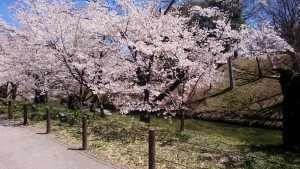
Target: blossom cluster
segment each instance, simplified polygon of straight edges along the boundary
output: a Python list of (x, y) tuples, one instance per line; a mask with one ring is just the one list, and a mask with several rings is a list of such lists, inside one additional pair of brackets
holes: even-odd
[[(133, 109), (144, 111), (156, 111), (161, 109), (176, 110), (188, 110), (187, 102), (196, 89), (205, 87), (223, 80), (223, 73), (216, 70), (217, 64), (226, 63), (228, 57), (232, 56), (234, 51), (242, 48), (251, 50), (253, 54), (258, 55), (284, 49), (290, 48), (269, 25), (257, 28), (250, 28), (245, 26), (239, 30), (232, 30), (226, 12), (215, 8), (209, 8), (193, 7), (192, 12), (204, 17), (211, 18), (215, 26), (211, 28), (203, 28), (187, 26), (188, 18), (183, 16), (175, 9), (166, 14), (159, 7), (157, 0), (149, 1), (119, 0), (113, 5), (108, 2), (89, 2), (82, 7), (70, 0), (19, 0), (12, 8), (18, 27), (10, 26), (0, 18), (0, 36), (1, 40), (0, 51), (1, 64), (0, 69), (0, 77), (1, 83), (12, 81), (19, 84), (19, 90), (20, 94), (28, 96), (38, 89), (53, 96), (74, 93), (83, 88), (98, 96), (110, 93), (115, 97), (114, 102), (125, 113)], [(231, 48), (226, 51), (228, 44)]]

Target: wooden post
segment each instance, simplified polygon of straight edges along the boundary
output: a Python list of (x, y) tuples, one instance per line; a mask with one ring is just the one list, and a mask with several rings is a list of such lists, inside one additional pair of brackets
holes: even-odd
[(232, 64), (232, 57), (229, 57), (228, 60), (229, 74), (230, 85), (230, 89), (233, 90), (235, 88), (234, 83), (233, 75)]
[(149, 129), (149, 169), (155, 169), (155, 130), (153, 129)]
[(50, 125), (51, 121), (51, 114), (49, 110), (50, 109), (46, 109), (47, 123), (47, 127), (46, 134), (50, 134), (51, 130), (51, 123)]
[(84, 115), (82, 117), (82, 150), (87, 150), (87, 117), (88, 116)]
[(10, 101), (8, 101), (8, 118), (11, 119), (13, 118), (13, 114), (11, 109), (12, 105), (12, 102)]
[(28, 109), (28, 108), (26, 104), (24, 105), (23, 106), (23, 118), (24, 120), (23, 125), (27, 125)]

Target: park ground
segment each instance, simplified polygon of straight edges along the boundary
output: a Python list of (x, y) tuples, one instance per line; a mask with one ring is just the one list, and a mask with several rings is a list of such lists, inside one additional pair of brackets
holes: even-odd
[(81, 169), (85, 168), (92, 169), (112, 169), (117, 168), (99, 159), (97, 159), (85, 152), (77, 150), (57, 140), (50, 135), (46, 135), (42, 132), (39, 132), (33, 128), (24, 126), (17, 122), (0, 118), (0, 131), (1, 135), (0, 144), (0, 168), (3, 169), (52, 169), (54, 168), (59, 169), (66, 169), (70, 168), (75, 169)]
[[(279, 75), (272, 71), (267, 61), (263, 59), (261, 61), (263, 76), (259, 78), (256, 61), (252, 59), (238, 59), (233, 62), (234, 69), (235, 89), (229, 90), (228, 69), (225, 64), (219, 70), (225, 73), (224, 81), (211, 88), (213, 89), (199, 91), (195, 98), (195, 107), (192, 117), (213, 121), (224, 122), (220, 123), (210, 122), (186, 118), (186, 132), (179, 132), (180, 120), (175, 117), (171, 120), (153, 115), (150, 124), (140, 123), (138, 115), (121, 115), (116, 112), (101, 119), (97, 113), (92, 113), (87, 110), (70, 110), (61, 105), (54, 104), (44, 105), (36, 105), (39, 110), (29, 112), (29, 121), (28, 125), (36, 130), (45, 131), (45, 108), (51, 109), (52, 127), (51, 136), (70, 146), (79, 148), (81, 144), (81, 116), (84, 114), (88, 115), (88, 141), (89, 153), (98, 158), (123, 168), (148, 168), (148, 130), (154, 127), (156, 139), (156, 162), (157, 168), (165, 168), (169, 169), (180, 168), (300, 168), (300, 154), (283, 151), (282, 146), (281, 131), (282, 125), (281, 104), (282, 98), (280, 85), (278, 81)], [(14, 120), (22, 122), (22, 105), (33, 103), (21, 101), (13, 101)], [(69, 118), (68, 122), (60, 122), (58, 116), (59, 112), (66, 112)], [(279, 61), (284, 66), (289, 64), (289, 59), (282, 55)], [(1, 105), (0, 114), (7, 116), (7, 106)], [(251, 128), (254, 126), (273, 129)]]

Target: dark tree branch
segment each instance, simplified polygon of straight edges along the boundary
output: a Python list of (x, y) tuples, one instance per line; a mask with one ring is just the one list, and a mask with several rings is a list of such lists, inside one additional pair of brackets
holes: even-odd
[(164, 11), (164, 15), (165, 15), (170, 11), (171, 7), (175, 4), (176, 0), (171, 0), (168, 6), (167, 5), (167, 9)]

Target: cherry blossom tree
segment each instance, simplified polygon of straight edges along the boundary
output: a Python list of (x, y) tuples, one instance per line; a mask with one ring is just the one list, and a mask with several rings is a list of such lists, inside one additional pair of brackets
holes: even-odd
[(15, 98), (16, 94), (17, 87), (22, 88), (21, 90), (26, 91), (26, 83), (31, 83), (29, 82), (33, 79), (28, 78), (26, 81), (25, 78), (24, 73), (21, 72), (26, 72), (25, 68), (27, 65), (18, 57), (21, 53), (26, 54), (27, 50), (21, 45), (20, 44), (24, 42), (23, 39), (16, 38), (14, 35), (17, 34), (18, 30), (14, 27), (7, 24), (6, 24), (2, 19), (0, 23), (1, 41), (1, 50), (0, 54), (1, 60), (1, 84), (6, 83), (11, 84), (14, 89), (15, 90), (11, 90), (12, 92), (12, 98)]
[(215, 29), (210, 29), (206, 28), (198, 29), (192, 26), (188, 27), (186, 23), (190, 18), (179, 17), (177, 11), (173, 10), (165, 15), (160, 9), (156, 7), (157, 2), (144, 2), (122, 1), (120, 3), (124, 17), (122, 17), (122, 27), (118, 41), (124, 47), (123, 56), (127, 62), (134, 70), (127, 74), (127, 79), (132, 80), (130, 84), (131, 92), (135, 92), (141, 96), (140, 100), (131, 98), (132, 103), (128, 104), (129, 100), (122, 99), (125, 103), (119, 103), (124, 106), (121, 108), (125, 113), (131, 110), (140, 110), (145, 116), (149, 117), (150, 112), (163, 110), (167, 110), (168, 113), (177, 112), (183, 114), (189, 110), (185, 104), (192, 92), (194, 92), (196, 87), (201, 88), (222, 80), (222, 74), (216, 70), (217, 63), (226, 62), (227, 57), (233, 53), (227, 52), (223, 52), (226, 44), (232, 45), (234, 42), (230, 40), (238, 36), (238, 31), (232, 29), (228, 23), (226, 14), (215, 8), (196, 8), (192, 10), (206, 17), (219, 17), (219, 20), (214, 21)]
[(200, 29), (194, 25), (187, 26), (186, 23), (189, 18), (181, 17), (174, 6), (169, 12), (162, 12), (158, 5), (159, 1), (135, 1), (123, 0), (117, 1), (118, 8), (102, 2), (90, 2), (84, 7), (78, 7), (74, 2), (58, 0), (53, 1), (41, 0), (32, 1), (24, 0), (16, 4), (13, 9), (20, 28), (9, 32), (14, 36), (20, 50), (11, 50), (10, 56), (16, 65), (20, 66), (27, 71), (14, 72), (24, 78), (30, 77), (32, 81), (27, 81), (31, 87), (45, 91), (59, 92), (65, 88), (67, 92), (79, 86), (80, 101), (82, 101), (84, 87), (88, 89), (98, 96), (107, 92), (120, 93), (131, 100), (120, 99), (128, 103), (119, 102), (122, 112), (128, 112), (132, 110), (140, 110), (145, 118), (155, 111), (166, 110), (170, 113), (180, 111), (183, 118), (188, 110), (187, 101), (196, 88), (201, 88), (222, 80), (222, 74), (215, 69), (218, 63), (223, 62), (232, 54), (230, 51), (224, 52), (226, 44), (234, 48), (235, 41), (232, 41), (233, 37), (238, 37), (238, 31), (232, 30), (225, 13), (215, 8), (204, 8), (196, 7), (192, 11), (204, 17), (217, 18), (214, 22), (214, 28), (210, 29), (206, 28)]
[(232, 28), (228, 12), (215, 8), (204, 8), (197, 6), (191, 9), (191, 12), (212, 21), (212, 27), (200, 27), (196, 25), (187, 23), (190, 19), (179, 14), (176, 4), (172, 4), (172, 10), (161, 8), (159, 0), (145, 1), (119, 0), (114, 4), (102, 1), (89, 1), (83, 7), (70, 0), (20, 0), (12, 8), (15, 20), (20, 24), (18, 28), (11, 26), (0, 20), (1, 46), (0, 50), (1, 64), (1, 82), (9, 81), (19, 85), (20, 92), (26, 94), (41, 91), (36, 95), (48, 93), (53, 96), (78, 94), (77, 98), (81, 107), (82, 102), (92, 96), (96, 96), (98, 102), (104, 94), (111, 93), (116, 96), (114, 101), (122, 113), (127, 113), (131, 111), (138, 111), (142, 113), (141, 120), (150, 122), (150, 112), (161, 112), (165, 115), (169, 114), (180, 115), (182, 120), (181, 130), (184, 130), (184, 117), (188, 115), (192, 108), (191, 104), (195, 91), (221, 81), (224, 73), (217, 71), (218, 64), (223, 63), (237, 50), (248, 50), (254, 56), (266, 54), (272, 63), (272, 56), (278, 51), (293, 50), (268, 23), (263, 23), (256, 27), (243, 26), (239, 29)]
[(241, 46), (240, 50), (245, 52), (246, 53), (251, 57), (255, 58), (258, 66), (259, 74), (258, 74), (261, 79), (263, 75), (261, 71), (260, 62), (261, 59), (264, 58), (268, 59), (270, 64), (273, 68), (277, 67), (276, 63), (274, 63), (273, 59), (275, 55), (279, 52), (294, 51), (292, 47), (283, 39), (280, 36), (279, 32), (275, 31), (275, 28), (272, 26), (266, 21), (261, 21), (259, 25), (254, 26), (250, 26), (244, 27), (244, 28), (241, 32), (241, 37), (243, 38), (242, 42), (243, 43), (238, 46)]
[(300, 3), (299, 0), (257, 0), (257, 6), (260, 6), (260, 10), (257, 14), (259, 18), (262, 18), (269, 21), (277, 30), (277, 31), (281, 33), (281, 37), (282, 37), (293, 47), (296, 52), (300, 52), (300, 34), (299, 32), (300, 28), (299, 24), (300, 18), (300, 11), (299, 7)]
[[(85, 89), (92, 92), (94, 83), (101, 89), (102, 81), (101, 83), (103, 60), (108, 61), (110, 55), (114, 55), (115, 46), (111, 41), (111, 37), (107, 34), (112, 32), (110, 25), (109, 19), (117, 13), (108, 12), (107, 4), (92, 4), (86, 8), (76, 6), (75, 2), (58, 0), (52, 1), (43, 0), (31, 1), (24, 0), (17, 2), (13, 8), (15, 14), (15, 18), (21, 27), (17, 31), (21, 33), (11, 32), (17, 37), (25, 42), (18, 44), (30, 52), (25, 55), (23, 51), (22, 55), (13, 54), (10, 56), (15, 56), (20, 59), (25, 63), (30, 65), (25, 72), (25, 76), (31, 75), (35, 81), (31, 84), (40, 90), (47, 92), (51, 89), (52, 93), (59, 93), (63, 90), (67, 93), (74, 93), (79, 87), (79, 97), (80, 103), (84, 100), (83, 96), (86, 95)], [(98, 20), (93, 15), (98, 12)], [(103, 27), (94, 24), (103, 23)]]

